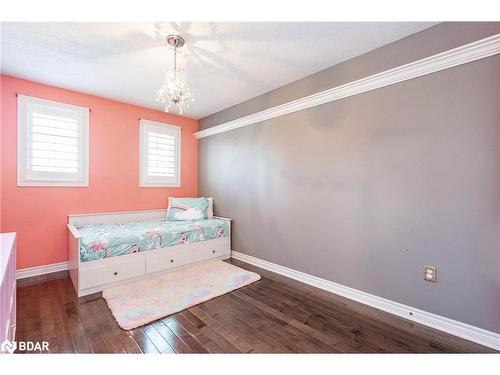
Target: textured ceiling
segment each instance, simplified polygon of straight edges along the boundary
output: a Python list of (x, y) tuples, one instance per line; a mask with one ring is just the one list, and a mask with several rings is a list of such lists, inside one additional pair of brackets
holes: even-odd
[(155, 101), (156, 91), (163, 79), (165, 70), (172, 62), (172, 50), (166, 46), (164, 39), (168, 34), (177, 33), (186, 38), (186, 46), (181, 49), (178, 57), (180, 65), (185, 66), (188, 81), (195, 96), (195, 101), (185, 113), (189, 117), (200, 118), (256, 96), (429, 27), (435, 23), (398, 22), (386, 23), (362, 22), (300, 23), (182, 23), (159, 22), (155, 23), (2, 23), (1, 38), (1, 65), (2, 73), (160, 110), (162, 106)]

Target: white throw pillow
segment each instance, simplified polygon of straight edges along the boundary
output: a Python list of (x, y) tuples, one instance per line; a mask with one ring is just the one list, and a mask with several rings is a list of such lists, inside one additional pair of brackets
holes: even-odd
[(207, 210), (207, 217), (208, 219), (212, 219), (214, 215), (213, 206), (213, 197), (208, 197), (210, 198), (205, 198), (207, 199), (209, 204)]
[(174, 221), (178, 220), (185, 221), (193, 221), (202, 220), (208, 218), (208, 208), (209, 204), (208, 199), (204, 198), (187, 198), (169, 197), (167, 213), (166, 220)]

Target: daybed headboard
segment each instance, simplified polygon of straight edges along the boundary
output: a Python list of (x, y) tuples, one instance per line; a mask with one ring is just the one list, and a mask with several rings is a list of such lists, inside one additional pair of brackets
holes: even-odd
[(159, 219), (165, 217), (168, 209), (164, 209), (143, 210), (137, 211), (106, 212), (101, 213), (79, 214), (74, 214), (68, 215), (68, 223), (74, 225), (78, 225), (96, 223), (102, 223), (125, 222), (149, 220)]

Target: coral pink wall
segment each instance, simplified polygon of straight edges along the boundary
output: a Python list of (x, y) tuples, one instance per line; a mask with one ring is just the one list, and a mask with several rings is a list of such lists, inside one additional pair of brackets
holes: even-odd
[[(67, 261), (67, 226), (67, 214), (128, 210), (163, 208), (167, 206), (167, 196), (197, 196), (197, 142), (192, 134), (197, 131), (198, 121), (115, 101), (2, 75), (1, 84), (1, 232), (15, 231), (18, 236), (18, 269)], [(90, 108), (90, 136), (89, 187), (18, 187), (16, 174), (17, 130), (17, 93)], [(182, 126), (181, 188), (139, 188), (139, 117)]]

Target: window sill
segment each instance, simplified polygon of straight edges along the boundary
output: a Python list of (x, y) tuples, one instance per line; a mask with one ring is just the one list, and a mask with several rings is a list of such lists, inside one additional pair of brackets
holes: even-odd
[(17, 184), (18, 187), (89, 187), (89, 183), (87, 182), (75, 181), (77, 182), (67, 181), (59, 181), (61, 182), (53, 181), (38, 181), (35, 180), (31, 181), (18, 181)]
[(139, 187), (166, 187), (175, 188), (179, 188), (181, 187), (180, 183), (141, 183), (140, 182)]

